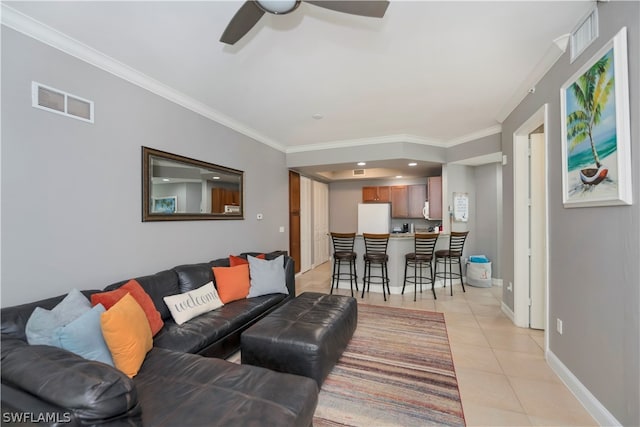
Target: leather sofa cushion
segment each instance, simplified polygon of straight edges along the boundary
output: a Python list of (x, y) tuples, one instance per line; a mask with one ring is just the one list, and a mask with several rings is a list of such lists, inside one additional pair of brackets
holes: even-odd
[(151, 426), (252, 426), (310, 426), (317, 403), (318, 390), (315, 381), (301, 376), (278, 373), (262, 368), (236, 364), (218, 359), (155, 348), (148, 354), (140, 373), (133, 379), (139, 392), (143, 424)]
[(66, 350), (44, 345), (29, 345), (20, 340), (3, 337), (1, 353), (2, 369), (2, 381), (28, 392), (45, 401), (72, 412), (76, 419), (82, 420), (82, 424), (100, 423), (106, 420), (116, 420), (139, 416), (140, 412), (136, 390), (133, 382), (124, 374), (118, 370), (103, 363), (87, 360)]
[(178, 326), (173, 319), (167, 319), (163, 328), (154, 338), (154, 346), (166, 349), (191, 353), (196, 353), (229, 334), (249, 324), (255, 319), (260, 317), (265, 311), (283, 301), (288, 295), (282, 294), (272, 294), (250, 299), (245, 299), (232, 302), (214, 310), (196, 317)]
[(179, 288), (181, 293), (189, 292), (200, 287), (209, 282), (213, 282), (215, 283), (211, 267), (208, 263), (200, 263), (196, 264), (191, 264), (176, 266), (173, 270), (178, 274)]

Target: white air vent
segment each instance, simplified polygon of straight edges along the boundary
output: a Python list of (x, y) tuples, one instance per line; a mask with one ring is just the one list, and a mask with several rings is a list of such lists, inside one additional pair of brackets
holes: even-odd
[(32, 106), (38, 108), (73, 118), (92, 123), (94, 122), (94, 106), (93, 102), (67, 93), (63, 91), (46, 86), (36, 82), (32, 82)]
[(598, 36), (598, 20), (597, 7), (593, 7), (595, 8), (585, 17), (571, 34), (570, 42), (571, 50), (571, 58), (570, 62), (573, 63), (577, 58)]
[(364, 176), (365, 174), (365, 169), (354, 169), (353, 172), (353, 176)]

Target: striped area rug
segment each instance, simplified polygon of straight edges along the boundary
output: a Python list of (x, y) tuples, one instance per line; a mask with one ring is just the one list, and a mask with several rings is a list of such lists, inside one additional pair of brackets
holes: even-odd
[(318, 405), (313, 422), (314, 427), (329, 426), (464, 426), (465, 422), (443, 314), (424, 311), (358, 304), (358, 325), (354, 335), (347, 348), (321, 388)]

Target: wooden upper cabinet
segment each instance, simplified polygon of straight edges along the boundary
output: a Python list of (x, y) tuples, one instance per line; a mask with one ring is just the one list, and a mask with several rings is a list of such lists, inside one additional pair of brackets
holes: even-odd
[(390, 190), (389, 186), (367, 186), (362, 188), (362, 197), (363, 203), (378, 202), (378, 203), (387, 202), (391, 202), (390, 194)]
[(408, 209), (408, 190), (407, 186), (391, 186), (391, 214), (392, 218), (407, 218), (409, 214)]
[(402, 186), (391, 186), (391, 202), (392, 218), (423, 218), (423, 211), (424, 203), (426, 200), (426, 185), (404, 185)]
[(424, 218), (423, 211), (424, 206), (427, 199), (427, 185), (409, 185), (408, 188), (408, 218)]
[(427, 180), (428, 191), (429, 211), (429, 219), (442, 219), (442, 179), (441, 175), (436, 177), (429, 177)]

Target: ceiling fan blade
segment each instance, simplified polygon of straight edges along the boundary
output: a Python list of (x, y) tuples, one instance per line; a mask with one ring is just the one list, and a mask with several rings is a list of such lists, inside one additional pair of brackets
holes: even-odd
[(241, 7), (232, 18), (221, 37), (220, 41), (227, 44), (232, 45), (242, 38), (245, 34), (251, 30), (264, 14), (265, 12), (256, 5), (254, 1), (248, 0)]
[(382, 18), (384, 15), (389, 4), (389, 1), (363, 0), (349, 0), (339, 1), (323, 0), (317, 1), (305, 0), (306, 2), (317, 6), (336, 11), (351, 14), (369, 17), (373, 17)]

